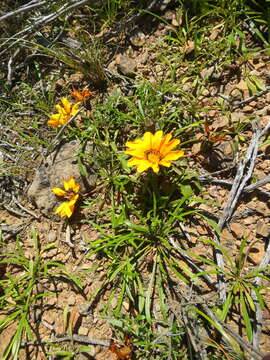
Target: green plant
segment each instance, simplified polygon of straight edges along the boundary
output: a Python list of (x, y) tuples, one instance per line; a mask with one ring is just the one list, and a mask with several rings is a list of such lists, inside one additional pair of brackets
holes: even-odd
[(262, 310), (265, 306), (265, 302), (261, 292), (268, 286), (256, 285), (255, 279), (260, 278), (265, 279), (268, 283), (270, 279), (265, 273), (269, 270), (269, 267), (260, 268), (252, 270), (247, 269), (246, 263), (250, 252), (255, 243), (255, 242), (248, 243), (248, 239), (243, 237), (236, 260), (234, 261), (228, 252), (221, 246), (209, 240), (202, 240), (205, 242), (212, 245), (222, 253), (226, 261), (224, 271), (211, 261), (200, 256), (198, 258), (206, 263), (211, 264), (216, 274), (223, 275), (224, 279), (227, 283), (227, 292), (226, 301), (221, 306), (216, 308), (216, 315), (223, 321), (233, 318), (236, 314), (240, 325), (240, 331), (244, 329), (249, 341), (252, 341), (253, 329), (252, 320), (256, 311), (256, 305), (257, 303)]
[(30, 258), (24, 254), (24, 250), (20, 242), (19, 238), (17, 238), (16, 245), (13, 251), (0, 255), (0, 265), (6, 265), (6, 271), (4, 275), (0, 280), (0, 287), (1, 291), (0, 302), (0, 311), (1, 315), (0, 326), (0, 333), (3, 333), (8, 326), (14, 322), (17, 324), (16, 329), (5, 349), (2, 359), (4, 360), (12, 356), (13, 359), (19, 359), (19, 353), (22, 340), (33, 339), (34, 335), (31, 327), (29, 318), (30, 314), (33, 310), (34, 305), (42, 298), (51, 294), (48, 292), (39, 292), (38, 287), (40, 280), (56, 278), (61, 276), (73, 282), (76, 286), (81, 287), (80, 281), (74, 276), (66, 272), (65, 268), (61, 263), (54, 261), (45, 262), (42, 258), (43, 252), (54, 247), (53, 243), (49, 244), (42, 250), (41, 245), (36, 230), (32, 228), (33, 253)]

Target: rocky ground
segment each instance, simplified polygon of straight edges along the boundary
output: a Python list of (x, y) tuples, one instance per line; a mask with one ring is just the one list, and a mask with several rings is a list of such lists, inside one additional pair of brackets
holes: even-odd
[[(208, 124), (197, 133), (195, 142), (186, 151), (186, 158), (191, 169), (198, 174), (203, 189), (201, 198), (206, 201), (197, 207), (218, 223), (230, 206), (232, 210), (230, 221), (222, 225), (220, 243), (230, 254), (235, 261), (243, 238), (249, 238), (245, 261), (245, 271), (259, 267), (269, 250), (270, 215), (269, 148), (267, 143), (268, 131), (260, 138), (254, 140), (255, 131), (263, 131), (270, 123), (270, 57), (265, 51), (259, 51), (246, 59), (240, 58), (227, 66), (214, 64), (201, 70), (199, 79), (203, 84), (201, 93), (197, 100), (200, 111), (197, 115)], [(92, 217), (89, 208), (81, 208), (68, 225), (52, 213), (58, 201), (50, 189), (59, 185), (59, 178), (74, 176), (81, 185), (82, 193), (91, 192), (92, 197), (105, 190), (98, 187), (95, 168), (85, 176), (81, 175), (74, 155), (79, 149), (79, 143), (74, 140), (61, 144), (49, 154), (44, 154), (33, 162), (34, 170), (27, 180), (28, 188), (22, 192), (20, 188), (4, 194), (0, 216), (5, 246), (2, 251), (13, 252), (17, 233), (27, 258), (33, 258), (34, 246), (31, 234), (33, 226), (39, 235), (42, 251), (42, 261), (57, 261), (64, 264), (69, 273), (83, 277), (82, 289), (67, 281), (40, 281), (38, 290), (50, 292), (32, 312), (31, 323), (40, 340), (63, 336), (68, 332), (64, 312), (68, 311), (73, 333), (93, 339), (101, 339), (107, 346), (115, 335), (110, 321), (102, 313), (109, 299), (113, 310), (117, 305), (117, 299), (111, 299), (111, 288), (106, 289), (98, 300), (93, 302), (93, 296), (103, 284), (106, 277), (106, 259), (96, 255), (88, 256), (88, 242), (101, 236), (91, 225), (80, 221)], [(112, 58), (107, 67), (109, 76), (124, 77), (133, 85), (143, 78), (154, 84), (167, 76), (169, 64), (158, 62), (157, 56), (162, 40), (171, 27), (181, 26), (174, 10), (163, 11), (167, 24), (159, 24), (151, 33), (137, 27), (130, 35), (121, 34), (123, 46)], [(195, 255), (208, 254), (212, 257), (212, 246), (197, 240), (203, 237), (212, 237), (213, 233), (207, 222), (198, 222), (190, 219), (185, 222), (184, 232), (188, 242), (183, 246), (191, 250)], [(259, 351), (263, 354), (270, 352), (270, 341), (269, 282), (263, 278), (266, 307), (262, 313), (262, 334)], [(92, 344), (88, 355), (81, 353), (75, 359), (122, 359), (105, 346)], [(229, 202), (232, 185), (238, 175), (240, 184), (250, 168), (252, 172), (238, 196), (236, 205)], [(44, 346), (29, 346), (22, 359), (45, 359)], [(1, 333), (0, 350), (1, 355), (18, 324), (14, 323)], [(195, 89), (191, 77), (177, 85), (182, 91), (191, 92)], [(248, 156), (243, 175), (239, 175), (240, 166), (247, 155), (253, 142), (253, 156)], [(183, 50), (188, 58), (194, 51), (194, 42), (188, 41)], [(185, 66), (178, 66), (175, 75), (175, 81), (186, 72)], [(222, 35), (221, 31), (212, 31), (210, 41), (217, 41)], [(236, 315), (231, 321), (232, 328), (236, 330), (241, 318)], [(128, 316), (130, 312), (130, 304), (127, 300), (123, 305), (123, 313)], [(207, 293), (210, 300), (213, 293), (206, 283), (202, 293)], [(267, 178), (261, 187), (245, 188)], [(170, 102), (177, 105), (178, 97), (174, 94), (170, 94)], [(61, 348), (71, 350), (70, 341)], [(90, 141), (87, 153), (94, 154)], [(77, 73), (73, 78), (74, 84), (81, 76)], [(45, 249), (48, 243), (56, 244), (51, 248)], [(91, 211), (98, 214), (98, 206)], [(252, 86), (256, 88), (256, 96), (252, 91)], [(169, 103), (164, 111), (170, 111)], [(115, 91), (113, 86), (108, 92)], [(72, 350), (79, 346), (74, 344)]]

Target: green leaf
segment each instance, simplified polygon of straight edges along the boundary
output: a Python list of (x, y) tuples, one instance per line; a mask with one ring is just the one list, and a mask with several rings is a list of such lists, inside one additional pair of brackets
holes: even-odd
[(146, 295), (145, 304), (145, 311), (146, 319), (150, 324), (152, 320), (151, 315), (151, 311), (152, 297), (154, 289), (155, 278), (156, 272), (157, 262), (155, 258), (154, 262), (151, 276)]
[(129, 228), (133, 230), (135, 230), (141, 232), (146, 233), (148, 232), (148, 228), (145, 228), (135, 224), (128, 220), (125, 220), (124, 222), (128, 227)]
[(255, 75), (251, 75), (253, 76), (250, 76), (250, 80), (255, 84), (256, 88), (260, 91), (264, 91), (266, 88), (265, 84)]
[(222, 326), (218, 324), (213, 320), (206, 314), (197, 308), (192, 308), (193, 311), (201, 316), (207, 320), (214, 328), (218, 330), (223, 337), (232, 347), (237, 353), (241, 353), (240, 347), (239, 346), (237, 342), (228, 334), (226, 332)]
[(246, 79), (246, 83), (248, 88), (252, 95), (257, 94), (258, 92), (258, 91), (255, 85), (248, 79)]
[(248, 338), (251, 343), (252, 340), (252, 336), (253, 338), (252, 332), (251, 319), (250, 321), (249, 313), (246, 306), (245, 300), (243, 295), (243, 291), (240, 291), (240, 304), (241, 314), (243, 318), (245, 324), (247, 335)]
[(137, 276), (138, 293), (139, 294), (138, 297), (138, 305), (139, 313), (141, 314), (144, 308), (145, 304), (145, 297), (142, 283), (139, 277)]
[(249, 293), (247, 289), (244, 289), (244, 293), (246, 298), (249, 305), (249, 306), (253, 312), (256, 312), (256, 308), (254, 304), (253, 300)]
[(230, 309), (232, 305), (232, 294), (233, 293), (229, 292), (225, 301), (223, 305), (222, 311), (220, 315), (221, 316), (219, 316), (222, 321), (226, 321), (225, 320)]
[(181, 184), (180, 187), (181, 192), (182, 194), (185, 198), (189, 198), (191, 195), (192, 197), (193, 191), (190, 185), (185, 185)]

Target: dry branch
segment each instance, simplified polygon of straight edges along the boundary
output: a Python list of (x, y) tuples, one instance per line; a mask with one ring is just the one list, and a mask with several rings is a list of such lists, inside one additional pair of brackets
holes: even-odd
[[(266, 134), (269, 130), (270, 126), (270, 121), (263, 130), (261, 130), (258, 121), (253, 121), (253, 135), (251, 141), (244, 158), (240, 163), (238, 167), (236, 175), (234, 179), (226, 205), (220, 218), (218, 224), (219, 229), (222, 230), (225, 224), (230, 220), (233, 213), (235, 209), (240, 197), (247, 183), (250, 179), (252, 175), (255, 165), (259, 147), (259, 142), (260, 138)], [(222, 274), (218, 276), (219, 292), (220, 297), (223, 302), (226, 298), (226, 288), (224, 276)], [(214, 248), (215, 255), (218, 266), (222, 269), (224, 269), (224, 261), (222, 252), (218, 249)], [(219, 236), (216, 234), (214, 234), (214, 241), (219, 245)]]
[[(257, 349), (259, 348), (262, 330), (262, 323), (263, 321), (262, 310), (257, 298), (256, 294), (254, 290), (252, 290), (251, 295), (256, 308), (256, 311), (255, 322), (253, 330), (253, 347)], [(267, 266), (269, 265), (270, 259), (270, 241), (268, 240), (266, 251), (262, 260), (257, 269), (258, 270), (263, 269)], [(255, 279), (255, 284), (253, 284), (257, 287), (260, 286), (262, 279), (259, 275)], [(255, 359), (250, 359), (253, 360)]]
[(234, 107), (232, 108), (242, 107), (242, 106), (247, 104), (255, 100), (261, 96), (267, 94), (270, 90), (270, 85), (263, 90), (241, 101), (235, 101), (227, 97), (220, 93), (216, 94), (225, 100), (230, 104)]
[(29, 11), (33, 9), (41, 6), (45, 4), (48, 4), (48, 1), (44, 1), (36, 2), (36, 0), (32, 1), (28, 2), (30, 3), (24, 5), (13, 11), (11, 11), (7, 13), (0, 17), (0, 22), (14, 16), (19, 14), (22, 13)]
[(237, 171), (235, 178), (233, 182), (232, 186), (227, 203), (225, 207), (222, 215), (218, 223), (219, 228), (222, 230), (225, 224), (230, 218), (235, 208), (241, 194), (246, 184), (251, 177), (255, 164), (259, 146), (259, 140), (261, 136), (261, 132), (257, 120), (253, 124), (254, 132), (248, 149), (245, 157), (239, 165)]
[[(227, 180), (217, 179), (211, 176), (213, 174), (208, 174), (210, 175), (203, 175), (198, 178), (202, 183), (207, 183), (211, 184), (222, 185), (230, 187), (232, 187), (233, 183), (232, 181)], [(255, 190), (258, 190), (258, 189), (260, 187), (265, 185), (270, 182), (270, 176), (268, 176), (263, 179), (258, 181), (258, 182), (252, 184), (244, 187), (243, 190), (244, 193), (249, 193)], [(270, 197), (270, 193), (266, 191), (262, 190), (259, 190), (260, 191), (261, 192), (268, 197)]]
[[(134, 24), (137, 21), (143, 16), (145, 12), (157, 11), (158, 9), (158, 3), (160, 3), (160, 0), (152, 0), (148, 6), (144, 9), (142, 11), (130, 16), (126, 21), (122, 22), (114, 29), (108, 33), (104, 34), (102, 38), (103, 38), (104, 41), (107, 41), (116, 36), (130, 25)], [(167, 1), (166, 7), (168, 6), (171, 1), (172, 0), (168, 0), (170, 1)]]
[[(37, 21), (32, 25), (20, 31), (4, 42), (0, 47), (1, 48), (5, 49), (0, 53), (0, 56), (4, 54), (8, 50), (23, 40), (28, 36), (30, 37), (31, 34), (35, 31), (42, 26), (49, 24), (61, 15), (68, 13), (69, 13), (75, 9), (80, 7), (92, 1), (90, 0), (82, 0), (78, 1), (74, 0), (67, 3), (54, 12), (41, 18), (41, 19)], [(12, 39), (13, 41), (8, 47), (8, 45)]]
[(46, 340), (36, 341), (32, 341), (21, 343), (21, 347), (34, 346), (38, 346), (47, 344), (51, 343), (56, 344), (64, 342), (76, 342), (89, 345), (98, 345), (107, 347), (110, 345), (110, 341), (90, 338), (86, 336), (74, 334), (71, 336), (66, 336), (58, 338), (56, 337)]

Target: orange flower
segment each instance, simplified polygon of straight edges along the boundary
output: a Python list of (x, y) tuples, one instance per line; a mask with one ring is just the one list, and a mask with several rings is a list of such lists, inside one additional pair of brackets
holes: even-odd
[(172, 151), (173, 148), (177, 146), (181, 141), (177, 139), (172, 139), (172, 134), (167, 134), (163, 136), (163, 131), (160, 130), (153, 134), (147, 131), (142, 139), (138, 139), (132, 142), (127, 142), (126, 145), (129, 148), (124, 152), (132, 157), (128, 162), (128, 166), (130, 167), (134, 165), (137, 166), (137, 171), (140, 173), (148, 169), (148, 168), (152, 168), (155, 173), (158, 173), (160, 164), (161, 165), (166, 167), (170, 166), (172, 161), (176, 160), (184, 155), (184, 151), (180, 150), (176, 151)]
[(78, 110), (79, 102), (73, 105), (69, 102), (67, 98), (61, 98), (62, 105), (57, 104), (55, 107), (58, 112), (57, 114), (53, 114), (48, 121), (48, 126), (52, 126), (55, 127), (67, 123), (70, 118), (75, 114), (76, 114)]
[(88, 98), (92, 93), (92, 92), (87, 89), (85, 89), (81, 91), (74, 89), (73, 90), (71, 93), (71, 94), (75, 99), (76, 101), (83, 102), (87, 100)]
[(58, 214), (62, 217), (67, 216), (67, 217), (71, 217), (74, 211), (75, 205), (79, 197), (78, 191), (79, 193), (80, 184), (76, 184), (74, 179), (72, 176), (69, 180), (65, 181), (64, 182), (64, 190), (60, 188), (53, 188), (51, 189), (57, 196), (66, 198), (68, 201), (64, 202), (56, 208), (55, 212), (53, 213)]

